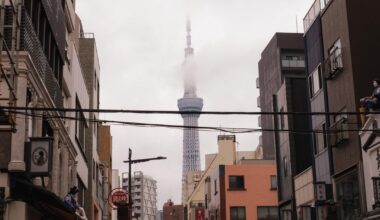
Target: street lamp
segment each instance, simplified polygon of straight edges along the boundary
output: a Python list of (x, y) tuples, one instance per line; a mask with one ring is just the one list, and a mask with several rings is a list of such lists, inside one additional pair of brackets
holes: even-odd
[(129, 163), (128, 182), (128, 206), (130, 211), (129, 214), (128, 218), (131, 220), (132, 215), (132, 202), (131, 185), (131, 165), (137, 163), (147, 162), (153, 160), (158, 160), (167, 159), (167, 158), (162, 156), (158, 156), (153, 158), (149, 158), (137, 159), (132, 160), (132, 151), (129, 147), (129, 151), (128, 160), (122, 162), (127, 163)]

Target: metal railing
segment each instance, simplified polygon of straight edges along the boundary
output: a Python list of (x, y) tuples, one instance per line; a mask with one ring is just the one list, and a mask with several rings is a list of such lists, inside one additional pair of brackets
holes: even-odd
[(313, 23), (314, 21), (320, 13), (321, 9), (319, 0), (315, 0), (313, 4), (307, 13), (303, 20), (304, 30), (305, 34), (307, 31)]
[(332, 79), (339, 73), (343, 70), (343, 55), (342, 48), (336, 47), (330, 54), (328, 58), (324, 61), (324, 74), (326, 79)]
[(298, 68), (304, 68), (305, 66), (305, 61), (303, 60), (281, 60), (282, 66), (282, 67), (293, 68), (291, 67)]
[(80, 38), (93, 39), (95, 38), (94, 33), (81, 33), (80, 36)]

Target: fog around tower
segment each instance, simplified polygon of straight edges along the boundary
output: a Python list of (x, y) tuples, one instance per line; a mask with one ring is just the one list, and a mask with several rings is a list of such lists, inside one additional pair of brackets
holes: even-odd
[(185, 97), (197, 97), (196, 87), (197, 81), (197, 71), (195, 59), (193, 56), (188, 56), (185, 60), (182, 66), (183, 79), (184, 83), (184, 93)]

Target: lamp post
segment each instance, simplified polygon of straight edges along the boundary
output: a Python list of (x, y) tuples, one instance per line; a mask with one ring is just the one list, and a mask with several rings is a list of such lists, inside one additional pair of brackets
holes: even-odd
[(131, 220), (132, 214), (132, 201), (131, 184), (132, 184), (131, 177), (132, 179), (131, 172), (131, 165), (137, 163), (147, 162), (153, 160), (159, 160), (168, 159), (165, 157), (161, 156), (150, 158), (136, 159), (132, 160), (132, 150), (129, 148), (128, 160), (122, 162), (130, 164), (129, 165), (128, 171), (129, 169), (128, 176), (128, 200), (129, 214), (128, 219)]

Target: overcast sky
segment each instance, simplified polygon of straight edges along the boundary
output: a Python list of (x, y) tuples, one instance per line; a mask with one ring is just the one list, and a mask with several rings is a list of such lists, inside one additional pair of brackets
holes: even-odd
[[(177, 100), (183, 96), (183, 87), (181, 67), (184, 57), (186, 26), (186, 14), (190, 11), (192, 27), (192, 37), (198, 76), (198, 95), (204, 99), (204, 111), (259, 111), (256, 101), (259, 93), (256, 87), (256, 78), (258, 74), (258, 63), (262, 51), (275, 32), (297, 32), (296, 17), (298, 18), (298, 31), (303, 31), (302, 20), (313, 1), (309, 0), (196, 0), (192, 1), (176, 0), (77, 0), (76, 10), (81, 18), (85, 31), (95, 33), (101, 67), (101, 108), (160, 110), (177, 110)], [(180, 203), (182, 162), (182, 130), (162, 128), (144, 128), (124, 126), (112, 126), (113, 146), (113, 168), (127, 173), (128, 164), (122, 164), (122, 160), (127, 160), (129, 147), (133, 149), (133, 159), (159, 156), (167, 156), (168, 160), (156, 161), (133, 165), (133, 171), (141, 171), (157, 180), (158, 192), (158, 209), (162, 209), (163, 203), (170, 198), (176, 203)], [(257, 116), (216, 116), (202, 115), (199, 120), (199, 126), (212, 126), (257, 128)], [(111, 119), (140, 122), (176, 124), (182, 124), (182, 118), (178, 115), (104, 115), (102, 119)], [(217, 152), (217, 132), (200, 132), (200, 147), (202, 168), (204, 168), (204, 154)], [(254, 150), (258, 144), (259, 133), (237, 134), (238, 150)]]

